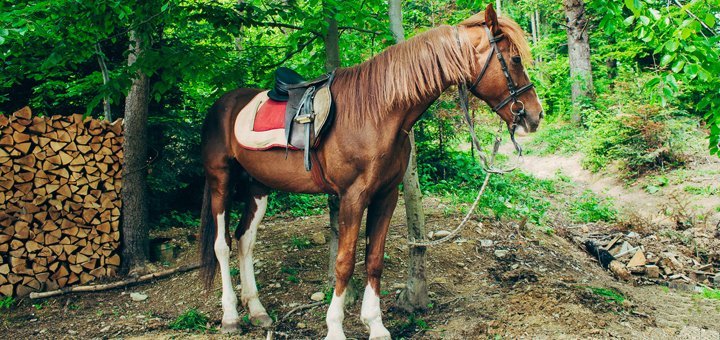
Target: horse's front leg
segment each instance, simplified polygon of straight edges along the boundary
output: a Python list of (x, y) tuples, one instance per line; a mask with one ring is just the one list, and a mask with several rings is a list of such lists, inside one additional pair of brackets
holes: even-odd
[(366, 247), (366, 259), (367, 283), (363, 298), (361, 312), (361, 321), (370, 329), (370, 339), (391, 339), (390, 332), (383, 326), (380, 303), (380, 282), (383, 269), (383, 261), (386, 237), (392, 215), (397, 203), (398, 197), (398, 189), (396, 188), (389, 193), (375, 197), (369, 206), (366, 231), (368, 241)]
[(345, 339), (345, 337), (342, 325), (344, 318), (344, 311), (346, 288), (353, 273), (355, 262), (356, 245), (363, 212), (367, 205), (367, 199), (361, 194), (346, 194), (341, 197), (339, 213), (339, 230), (338, 251), (336, 259), (335, 274), (336, 280), (334, 293), (326, 317), (326, 323), (328, 328), (327, 339), (335, 340), (338, 339)]

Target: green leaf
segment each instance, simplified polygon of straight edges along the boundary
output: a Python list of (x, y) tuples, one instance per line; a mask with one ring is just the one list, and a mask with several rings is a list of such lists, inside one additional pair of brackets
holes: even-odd
[(679, 42), (676, 40), (669, 40), (665, 45), (665, 49), (669, 52), (675, 52), (677, 49), (679, 45)]
[(665, 66), (671, 62), (675, 57), (675, 55), (670, 54), (666, 54), (661, 58), (660, 63), (661, 66)]
[(713, 28), (714, 27), (716, 23), (716, 19), (713, 13), (707, 13), (704, 20), (705, 24), (711, 28)]
[(635, 18), (634, 16), (629, 16), (623, 21), (626, 26), (630, 26), (634, 22)]
[(691, 79), (696, 77), (698, 73), (698, 66), (695, 64), (689, 64), (689, 63), (685, 65), (684, 69), (684, 73), (688, 75)]
[(680, 37), (683, 39), (687, 39), (693, 32), (693, 30), (689, 28), (685, 27), (687, 28), (683, 28), (680, 34)]
[(640, 15), (639, 20), (642, 24), (646, 26), (649, 25), (650, 21), (651, 20), (647, 17), (645, 16), (641, 16)]
[(706, 108), (711, 102), (712, 100), (710, 96), (705, 96), (698, 102), (697, 107), (698, 110), (702, 110)]
[(675, 63), (671, 68), (673, 72), (678, 73), (682, 70), (684, 65), (685, 65), (685, 61), (683, 60), (679, 60), (675, 62)]
[(654, 19), (655, 20), (659, 20), (661, 16), (660, 15), (659, 11), (656, 10), (652, 8), (650, 8), (649, 11), (652, 15)]
[(5, 42), (5, 38), (2, 36), (0, 36), (0, 45), (1, 45)]

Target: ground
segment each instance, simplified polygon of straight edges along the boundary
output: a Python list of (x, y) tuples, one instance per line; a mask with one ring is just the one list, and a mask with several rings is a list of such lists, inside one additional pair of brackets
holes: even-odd
[[(426, 311), (410, 315), (393, 307), (405, 280), (407, 247), (402, 200), (393, 218), (388, 241), (382, 296), (385, 324), (395, 338), (452, 339), (485, 338), (645, 338), (720, 339), (720, 301), (655, 284), (635, 285), (620, 281), (603, 269), (568, 236), (580, 228), (625, 229), (627, 225), (577, 225), (564, 218), (561, 211), (554, 211), (550, 229), (533, 226), (520, 226), (512, 221), (491, 221), (477, 216), (455, 241), (428, 250), (428, 275), (431, 303)], [(238, 334), (224, 335), (217, 333), (221, 316), (219, 281), (210, 293), (203, 291), (196, 270), (141, 285), (106, 292), (68, 295), (42, 300), (23, 299), (10, 310), (1, 310), (0, 329), (12, 339), (36, 337), (45, 338), (266, 338), (266, 331), (244, 324)], [(327, 245), (321, 241), (305, 246), (304, 240), (327, 234), (328, 217), (323, 215), (299, 218), (271, 217), (261, 225), (256, 248), (256, 268), (261, 300), (271, 314), (281, 319), (274, 327), (275, 338), (322, 338), (325, 331), (325, 305), (307, 308), (286, 316), (295, 307), (311, 303), (310, 295), (323, 290), (327, 263)], [(626, 215), (634, 211), (641, 212), (645, 234), (672, 226), (673, 220), (666, 210), (674, 186), (686, 185), (691, 179), (699, 187), (720, 183), (719, 162), (715, 160), (700, 161), (672, 177), (669, 184), (659, 189), (660, 195), (650, 194), (645, 182), (627, 184), (612, 176), (591, 174), (579, 167), (579, 156), (528, 156), (521, 170), (540, 178), (563, 177), (569, 184), (552, 198), (558, 206), (586, 188), (615, 199)], [(424, 200), (428, 230), (451, 230), (461, 220), (457, 207), (446, 209), (452, 202), (427, 196)], [(169, 236), (182, 246), (181, 256), (171, 266), (196, 262), (195, 230), (170, 229), (157, 236)], [(170, 330), (168, 324), (192, 307), (209, 316), (209, 331)], [(699, 197), (688, 210), (709, 212), (702, 217), (706, 227), (718, 221), (718, 194)], [(348, 306), (345, 322), (346, 335), (350, 338), (367, 338), (368, 332), (359, 321), (360, 302)], [(132, 292), (147, 294), (146, 301), (135, 302), (129, 297)], [(358, 265), (354, 277), (360, 282), (364, 279), (364, 267)]]

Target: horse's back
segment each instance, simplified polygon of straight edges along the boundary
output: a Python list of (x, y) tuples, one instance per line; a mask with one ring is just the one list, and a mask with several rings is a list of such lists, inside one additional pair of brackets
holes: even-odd
[(230, 138), (233, 133), (233, 124), (238, 113), (244, 107), (259, 93), (264, 90), (252, 88), (240, 88), (226, 93), (222, 96), (213, 104), (205, 118), (202, 130), (202, 144), (203, 158), (207, 160), (208, 157), (212, 157), (220, 151), (228, 156), (231, 150)]

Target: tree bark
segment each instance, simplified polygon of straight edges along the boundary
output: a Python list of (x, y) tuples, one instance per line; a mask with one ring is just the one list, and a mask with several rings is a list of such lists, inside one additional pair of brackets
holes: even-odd
[[(424, 213), (422, 207), (422, 194), (420, 189), (417, 169), (416, 152), (413, 129), (409, 133), (411, 149), (409, 163), (403, 178), (403, 194), (406, 212), (406, 222), (408, 230), (408, 238), (418, 240), (423, 239), (425, 234), (424, 221)], [(426, 247), (409, 247), (408, 276), (405, 288), (398, 298), (397, 302), (399, 307), (410, 312), (426, 309), (429, 302), (427, 287), (425, 266), (426, 260)], [(389, 14), (391, 31), (397, 43), (402, 43), (405, 39), (402, 23), (402, 9), (400, 0), (389, 0)]]
[(501, 6), (502, 8), (501, 0), (495, 0), (495, 9), (497, 16), (500, 16), (501, 14)]
[[(122, 269), (124, 273), (143, 267), (147, 261), (149, 251), (148, 236), (148, 215), (146, 198), (147, 152), (147, 118), (149, 99), (149, 79), (144, 73), (138, 70), (125, 101), (124, 123), (125, 127), (125, 137), (123, 145), (124, 155), (122, 199)], [(130, 52), (128, 56), (128, 65), (132, 66), (143, 52), (145, 43), (141, 34), (134, 30), (130, 34)]]
[(572, 82), (571, 88), (572, 92), (573, 112), (572, 119), (574, 123), (578, 124), (582, 123), (581, 108), (591, 100), (592, 100), (594, 91), (590, 58), (590, 49), (587, 28), (588, 30), (589, 21), (586, 15), (584, 1), (582, 0), (563, 0), (563, 4), (567, 22), (566, 28), (568, 43), (568, 48), (570, 71)]

